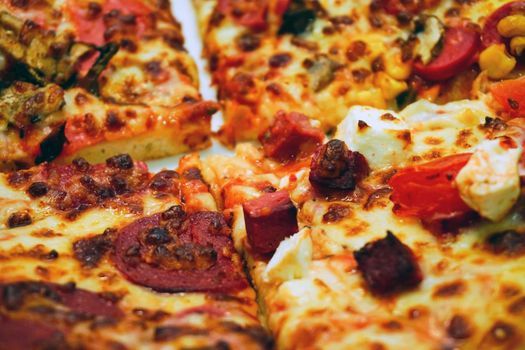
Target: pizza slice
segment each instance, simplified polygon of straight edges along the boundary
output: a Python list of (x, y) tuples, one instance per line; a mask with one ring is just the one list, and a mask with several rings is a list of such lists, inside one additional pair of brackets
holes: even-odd
[[(233, 237), (237, 248), (246, 259), (263, 315), (280, 349), (405, 349), (408, 343), (423, 349), (453, 348), (466, 349), (522, 348), (525, 343), (522, 313), (525, 284), (523, 279), (525, 223), (523, 217), (524, 123), (519, 118), (506, 122), (494, 116), (494, 111), (481, 101), (461, 101), (440, 106), (420, 100), (399, 112), (368, 107), (353, 107), (338, 128), (335, 138), (302, 155), (285, 143), (293, 137), (285, 133), (274, 134), (271, 140), (280, 139), (281, 151), (288, 151), (288, 159), (276, 158), (267, 145), (239, 144), (234, 158), (212, 156), (200, 164), (204, 178), (223, 190), (214, 192), (222, 201), (225, 215), (232, 218)], [(316, 137), (301, 137), (299, 144), (320, 143)], [(294, 135), (311, 135), (306, 126)]]
[[(273, 122), (277, 111), (298, 112), (318, 121), (324, 132), (332, 132), (345, 117), (350, 106), (361, 105), (399, 110), (417, 99), (427, 99), (441, 104), (467, 98), (477, 98), (493, 82), (514, 77), (519, 72), (521, 47), (518, 43), (521, 34), (513, 31), (512, 16), (523, 15), (522, 1), (403, 1), (395, 0), (373, 1), (289, 0), (194, 0), (205, 45), (205, 54), (224, 109), (225, 123), (219, 135), (225, 144), (231, 145), (238, 141), (257, 139)], [(511, 16), (499, 26), (499, 21)]]
[(182, 349), (273, 349), (273, 340), (257, 321), (254, 294), (243, 272), (241, 261), (234, 249), (230, 236), (231, 230), (217, 206), (197, 168), (188, 162), (177, 171), (165, 170), (151, 175), (144, 163), (135, 161), (128, 155), (117, 155), (100, 164), (91, 164), (81, 157), (66, 165), (46, 164), (0, 176), (0, 253), (2, 257), (0, 285), (0, 349), (81, 349), (126, 349), (130, 348), (159, 349), (171, 348)]
[(4, 1), (0, 3), (0, 50), (2, 57), (0, 96), (2, 111), (0, 118), (0, 161), (4, 168), (14, 168), (59, 158), (68, 161), (79, 155), (93, 162), (100, 162), (112, 155), (125, 152), (138, 159), (152, 159), (203, 148), (209, 145), (211, 115), (219, 108), (216, 103), (202, 100), (198, 88), (198, 77), (195, 64), (185, 50), (180, 26), (171, 15), (169, 2), (104, 0), (100, 1), (72, 1), (26, 2)]

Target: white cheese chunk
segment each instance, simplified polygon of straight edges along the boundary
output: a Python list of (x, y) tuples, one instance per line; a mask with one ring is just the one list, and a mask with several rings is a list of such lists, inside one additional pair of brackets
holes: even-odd
[(312, 258), (312, 242), (309, 228), (304, 228), (297, 233), (281, 242), (265, 269), (262, 277), (268, 282), (281, 282), (306, 276), (310, 266)]
[(484, 102), (478, 101), (464, 100), (452, 102), (442, 105), (435, 104), (426, 100), (420, 100), (409, 105), (399, 113), (400, 117), (409, 125), (410, 129), (415, 131), (426, 130), (432, 130), (448, 128), (459, 129), (475, 127), (484, 123), (486, 117), (493, 114)]
[(506, 136), (492, 140), (487, 140), (478, 145), (476, 150), (466, 165), (458, 174), (455, 180), (462, 199), (482, 216), (493, 221), (501, 220), (509, 211), (518, 199), (520, 192), (520, 182), (518, 168), (518, 162), (522, 152), (522, 146)]
[(338, 127), (335, 137), (345, 142), (350, 150), (359, 152), (364, 155), (373, 170), (382, 168), (400, 163), (405, 160), (407, 150), (410, 146), (410, 132), (406, 123), (399, 118), (396, 113), (391, 111), (362, 106), (354, 106), (349, 111), (346, 117)]

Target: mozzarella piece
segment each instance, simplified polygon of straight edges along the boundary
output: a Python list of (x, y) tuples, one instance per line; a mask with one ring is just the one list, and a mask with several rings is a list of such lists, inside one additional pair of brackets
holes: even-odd
[(263, 276), (264, 280), (268, 282), (280, 282), (303, 277), (307, 275), (311, 263), (313, 250), (309, 227), (301, 230), (297, 233), (281, 242), (265, 269)]
[(420, 100), (411, 104), (399, 113), (400, 117), (409, 125), (410, 129), (415, 131), (426, 130), (431, 130), (449, 128), (458, 129), (475, 127), (484, 123), (486, 116), (494, 115), (484, 102), (480, 101), (463, 100), (440, 105), (435, 104), (426, 100)]
[(367, 160), (370, 167), (374, 170), (398, 164), (405, 160), (407, 150), (411, 145), (410, 140), (411, 134), (406, 123), (399, 118), (396, 113), (391, 111), (362, 106), (354, 106), (349, 111), (346, 117), (338, 127), (335, 137), (338, 139), (343, 140), (352, 151), (357, 151), (364, 155)]
[(486, 140), (480, 144), (466, 165), (458, 174), (455, 180), (462, 199), (482, 216), (493, 221), (501, 220), (509, 211), (518, 199), (520, 192), (520, 181), (518, 169), (518, 162), (522, 152), (521, 146), (508, 137), (503, 137), (492, 140)]

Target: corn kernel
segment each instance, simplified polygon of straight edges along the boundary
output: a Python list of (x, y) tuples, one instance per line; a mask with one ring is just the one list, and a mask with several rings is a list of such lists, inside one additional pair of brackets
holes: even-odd
[(521, 15), (510, 15), (500, 20), (497, 26), (497, 29), (500, 34), (505, 37), (509, 37), (520, 36), (525, 35), (525, 16)]
[(503, 44), (494, 44), (485, 49), (480, 55), (479, 59), (479, 63), (480, 67), (483, 71), (486, 71), (489, 78), (494, 79), (500, 79), (504, 77), (510, 73), (514, 68), (516, 64), (516, 59), (507, 53)]
[(522, 54), (525, 48), (525, 36), (517, 36), (513, 38), (512, 38), (510, 42), (510, 45), (511, 51), (514, 55), (519, 56)]

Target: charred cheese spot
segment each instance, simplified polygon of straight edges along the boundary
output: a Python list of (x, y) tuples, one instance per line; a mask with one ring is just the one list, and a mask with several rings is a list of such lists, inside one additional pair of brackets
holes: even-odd
[(322, 219), (324, 224), (325, 223), (334, 223), (338, 222), (352, 214), (351, 208), (349, 206), (337, 204), (333, 204), (328, 207), (328, 211), (324, 214)]
[(91, 268), (95, 267), (106, 253), (112, 248), (112, 237), (116, 231), (112, 229), (107, 229), (103, 234), (79, 240), (73, 243), (73, 250), (74, 256), (84, 267)]
[(515, 256), (519, 256), (525, 253), (525, 234), (519, 233), (513, 230), (505, 231), (493, 234), (486, 239), (485, 244), (486, 249), (494, 254), (501, 255)]
[(32, 223), (32, 219), (29, 213), (25, 211), (21, 211), (23, 212), (16, 212), (12, 214), (8, 217), (7, 226), (7, 227), (12, 228), (30, 225)]
[(455, 315), (450, 321), (447, 330), (447, 334), (451, 337), (455, 339), (465, 339), (470, 337), (473, 333), (473, 329), (467, 317), (462, 315)]
[(463, 281), (458, 281), (447, 283), (440, 285), (436, 286), (433, 293), (433, 296), (439, 298), (447, 298), (459, 296), (465, 292), (467, 288)]

